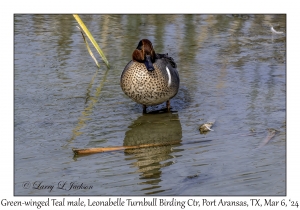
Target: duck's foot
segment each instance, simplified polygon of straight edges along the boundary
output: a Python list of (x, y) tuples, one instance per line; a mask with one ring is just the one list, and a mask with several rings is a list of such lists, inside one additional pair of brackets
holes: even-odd
[(143, 105), (143, 113), (146, 114), (147, 112), (146, 111), (146, 107), (147, 109), (146, 105)]

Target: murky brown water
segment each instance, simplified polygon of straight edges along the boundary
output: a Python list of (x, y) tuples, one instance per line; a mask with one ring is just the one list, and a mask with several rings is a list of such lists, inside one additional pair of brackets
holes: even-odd
[[(15, 45), (14, 56), (14, 140), (14, 167), (15, 195), (286, 195), (286, 15), (80, 15), (106, 55), (112, 67), (108, 70), (102, 61), (99, 71), (87, 51), (73, 15), (15, 15), (14, 41)], [(142, 114), (142, 107), (126, 97), (119, 86), (120, 74), (130, 59), (133, 51), (142, 37), (152, 41), (156, 52), (167, 53), (174, 58), (177, 63), (181, 81), (179, 93), (171, 102), (174, 113)], [(175, 145), (95, 154), (86, 156), (74, 157), (72, 148), (104, 147), (141, 144), (162, 143), (169, 141), (179, 141)], [(94, 187), (90, 189), (57, 189), (64, 183), (68, 184), (72, 182)], [(199, 131), (199, 126), (210, 120), (215, 120), (212, 131), (203, 136)], [(274, 137), (260, 148), (268, 134), (268, 127), (278, 130)], [(273, 25), (275, 30), (285, 32), (282, 34), (273, 34), (269, 25)], [(149, 111), (161, 109), (163, 105), (148, 108)], [(41, 186), (55, 186), (51, 191)]]

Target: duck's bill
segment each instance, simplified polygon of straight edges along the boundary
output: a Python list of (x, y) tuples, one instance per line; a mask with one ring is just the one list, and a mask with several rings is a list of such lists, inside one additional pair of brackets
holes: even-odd
[(144, 62), (146, 67), (148, 71), (153, 71), (154, 69), (154, 68), (153, 64), (151, 60), (151, 56), (150, 55), (146, 55), (146, 57), (145, 62)]

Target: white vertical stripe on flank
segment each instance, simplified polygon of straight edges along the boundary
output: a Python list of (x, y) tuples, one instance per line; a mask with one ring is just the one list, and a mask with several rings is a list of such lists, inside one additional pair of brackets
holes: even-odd
[(167, 66), (166, 68), (168, 75), (168, 88), (171, 84), (171, 75), (169, 70)]

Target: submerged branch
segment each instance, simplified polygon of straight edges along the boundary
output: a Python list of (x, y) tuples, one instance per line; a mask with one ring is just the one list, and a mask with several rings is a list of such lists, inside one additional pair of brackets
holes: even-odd
[(82, 155), (106, 152), (117, 151), (117, 150), (134, 149), (147, 148), (151, 147), (166, 146), (171, 145), (178, 144), (182, 141), (181, 140), (177, 140), (177, 141), (168, 142), (164, 143), (160, 143), (146, 144), (131, 146), (124, 146), (106, 147), (93, 148), (77, 149), (74, 148), (72, 149), (75, 155)]

